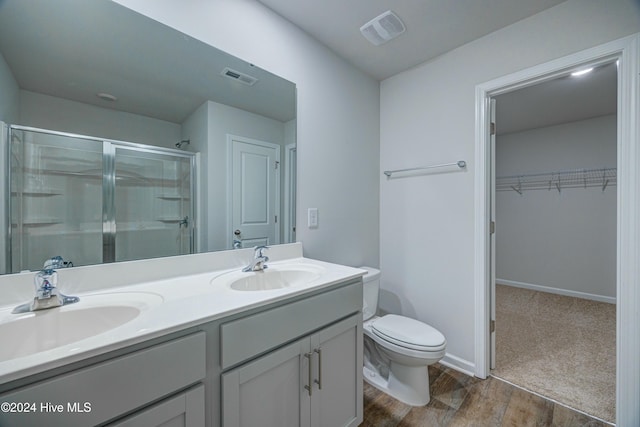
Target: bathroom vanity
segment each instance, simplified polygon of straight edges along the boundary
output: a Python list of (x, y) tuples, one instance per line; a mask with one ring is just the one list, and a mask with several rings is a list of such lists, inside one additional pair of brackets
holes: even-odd
[[(34, 325), (47, 329), (38, 339), (61, 338), (59, 343), (43, 344), (43, 350), (23, 349), (14, 354), (0, 350), (0, 426), (86, 426), (93, 425), (126, 426), (358, 426), (362, 420), (362, 270), (306, 259), (299, 244), (271, 248), (269, 268), (263, 272), (240, 273), (241, 268), (250, 258), (251, 250), (230, 251), (164, 259), (183, 272), (171, 278), (159, 278), (172, 269), (162, 266), (159, 273), (153, 260), (82, 268), (101, 270), (111, 268), (134, 279), (142, 274), (133, 272), (142, 268), (160, 277), (124, 286), (102, 288), (95, 284), (74, 308), (56, 308), (60, 313), (37, 312), (36, 317), (50, 316), (46, 322)], [(92, 323), (90, 317), (101, 317), (100, 309), (115, 307), (137, 307), (141, 314), (122, 324), (96, 334), (74, 340), (56, 332), (64, 323), (66, 328), (75, 328), (66, 318), (84, 310), (92, 316), (73, 315), (79, 330)], [(12, 339), (8, 345), (18, 347), (20, 338), (7, 331), (6, 311), (0, 311), (0, 336)], [(74, 278), (72, 271), (60, 272), (62, 283), (79, 283), (83, 273), (79, 267)], [(120, 311), (106, 311), (106, 318), (122, 316)], [(146, 294), (155, 295), (149, 299), (140, 298)], [(205, 257), (209, 267), (201, 267)]]

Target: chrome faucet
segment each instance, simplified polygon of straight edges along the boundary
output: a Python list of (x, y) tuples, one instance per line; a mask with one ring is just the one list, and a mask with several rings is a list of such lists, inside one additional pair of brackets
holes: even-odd
[(62, 257), (57, 256), (49, 259), (44, 263), (43, 269), (36, 274), (34, 282), (35, 286), (35, 296), (33, 301), (17, 306), (11, 313), (21, 313), (48, 309), (78, 302), (79, 297), (65, 295), (60, 292), (57, 286), (57, 273), (56, 269), (74, 266), (71, 262), (64, 261)]
[(249, 265), (242, 270), (243, 272), (262, 271), (268, 267), (265, 263), (269, 260), (268, 256), (264, 255), (264, 251), (270, 248), (267, 246), (256, 246), (254, 249), (254, 258)]

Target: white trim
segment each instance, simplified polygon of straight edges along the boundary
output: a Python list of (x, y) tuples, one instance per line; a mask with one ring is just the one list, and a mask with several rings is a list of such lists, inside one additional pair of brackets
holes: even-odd
[[(233, 239), (231, 231), (232, 227), (233, 204), (232, 201), (232, 180), (233, 150), (232, 146), (234, 140), (246, 143), (260, 146), (276, 150), (276, 161), (281, 162), (280, 153), (281, 145), (269, 142), (231, 134), (226, 134), (227, 161), (226, 170), (227, 189), (226, 193), (227, 213), (226, 223), (227, 225), (226, 229), (228, 230), (226, 240), (228, 249), (233, 249)], [(276, 201), (274, 210), (275, 215), (280, 219), (280, 185), (281, 167), (276, 175), (275, 191)], [(280, 244), (280, 222), (275, 223), (275, 244)]]
[[(6, 195), (8, 192), (9, 180), (7, 178), (0, 186), (0, 228), (0, 274), (6, 274), (9, 270), (7, 253), (10, 243), (8, 239), (7, 232), (9, 228), (9, 216), (8, 211), (9, 203)], [(9, 127), (4, 122), (0, 121), (0, 176), (8, 177), (10, 167), (7, 157), (9, 150), (9, 141), (8, 137)]]
[(453, 355), (449, 353), (444, 354), (446, 355), (438, 362), (442, 365), (463, 373), (470, 376), (474, 376), (475, 369), (475, 365), (471, 362)]
[(486, 122), (488, 99), (493, 96), (554, 78), (575, 67), (608, 62), (619, 58), (618, 79), (618, 130), (617, 243), (617, 391), (616, 396), (617, 424), (621, 426), (640, 425), (640, 366), (640, 335), (636, 333), (640, 320), (640, 255), (640, 148), (638, 142), (640, 135), (640, 85), (639, 81), (640, 35), (636, 34), (505, 76), (476, 86), (475, 164), (475, 240), (474, 276), (475, 298), (475, 375), (486, 379), (489, 362), (489, 315), (488, 198), (489, 137)]
[(202, 164), (202, 157), (201, 152), (196, 152), (195, 155), (196, 174), (195, 179), (195, 190), (194, 192), (196, 201), (195, 206), (196, 219), (195, 232), (195, 253), (201, 253), (203, 246), (205, 237), (202, 231), (203, 229), (203, 222), (206, 217), (204, 210), (206, 205), (202, 201), (204, 195), (201, 194), (202, 188), (202, 176), (201, 172)]
[(283, 238), (284, 242), (289, 243), (294, 241), (292, 229), (292, 220), (295, 216), (295, 204), (291, 202), (293, 197), (291, 196), (295, 194), (296, 177), (292, 170), (297, 150), (297, 143), (292, 143), (285, 146), (284, 167), (284, 206), (283, 225), (284, 229)]
[(514, 287), (536, 291), (584, 299), (612, 304), (616, 304), (616, 298), (600, 295), (565, 289), (551, 287), (515, 281), (496, 278), (496, 283), (499, 284)]
[(617, 317), (617, 381), (616, 418), (618, 426), (640, 426), (640, 363), (640, 335), (637, 330), (640, 323), (640, 246), (640, 150), (638, 146), (640, 138), (640, 122), (638, 118), (640, 114), (640, 33), (635, 36), (627, 39), (621, 49), (618, 88), (618, 196), (617, 287), (618, 304)]
[(490, 276), (489, 255), (490, 247), (489, 230), (490, 208), (489, 198), (490, 194), (490, 159), (488, 149), (490, 142), (489, 130), (487, 124), (488, 115), (490, 110), (490, 100), (487, 94), (488, 90), (477, 85), (476, 90), (476, 109), (475, 162), (475, 203), (474, 274), (475, 320), (474, 324), (475, 334), (475, 376), (485, 379), (489, 373), (490, 355), (489, 334), (490, 312)]

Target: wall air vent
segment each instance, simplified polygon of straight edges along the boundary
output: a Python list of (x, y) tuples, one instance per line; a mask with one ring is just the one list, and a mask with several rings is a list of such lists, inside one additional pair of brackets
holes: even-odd
[(256, 78), (251, 76), (232, 69), (226, 66), (221, 73), (224, 76), (244, 84), (251, 86), (255, 84), (259, 80)]
[(377, 46), (387, 42), (392, 39), (404, 33), (406, 29), (399, 17), (389, 10), (378, 16), (362, 26), (360, 30), (363, 35), (368, 41)]

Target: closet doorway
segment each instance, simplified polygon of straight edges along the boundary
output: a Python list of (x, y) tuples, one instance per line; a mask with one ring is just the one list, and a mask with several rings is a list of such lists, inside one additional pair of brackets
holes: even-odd
[(490, 374), (608, 422), (615, 423), (616, 359), (616, 340), (617, 92), (617, 65), (614, 61), (590, 66), (582, 66), (548, 81), (495, 96), (495, 124), (493, 208), (495, 253), (493, 296), (495, 300), (495, 355)]
[(640, 246), (637, 231), (640, 227), (640, 212), (637, 207), (637, 196), (640, 192), (640, 176), (637, 172), (640, 161), (640, 151), (636, 150), (636, 143), (640, 135), (640, 121), (637, 115), (640, 108), (640, 94), (637, 89), (640, 84), (640, 34), (635, 34), (487, 81), (476, 86), (475, 175), (474, 279), (475, 297), (475, 375), (483, 379), (490, 375), (491, 344), (492, 307), (492, 255), (491, 213), (492, 167), (493, 167), (490, 130), (490, 102), (493, 97), (559, 77), (586, 65), (592, 66), (615, 62), (618, 69), (617, 95), (618, 99), (617, 122), (617, 200), (616, 251), (617, 257), (616, 280), (616, 359), (617, 367), (616, 390), (616, 424), (621, 425), (638, 425), (638, 398), (640, 394), (640, 367), (637, 362), (640, 355), (640, 337), (637, 333), (637, 326), (640, 322), (640, 313), (637, 309), (640, 304), (640, 279), (637, 262)]

